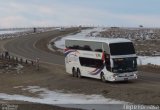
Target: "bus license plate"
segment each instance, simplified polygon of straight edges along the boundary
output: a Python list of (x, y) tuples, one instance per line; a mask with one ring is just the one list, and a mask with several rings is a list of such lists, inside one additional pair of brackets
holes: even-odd
[(128, 80), (128, 78), (124, 78), (124, 80)]

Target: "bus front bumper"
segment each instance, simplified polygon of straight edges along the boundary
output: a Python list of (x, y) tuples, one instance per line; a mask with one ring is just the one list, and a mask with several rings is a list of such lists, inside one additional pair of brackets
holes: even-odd
[(138, 78), (137, 73), (138, 72), (134, 72), (130, 73), (118, 74), (116, 74), (114, 75), (109, 78), (109, 81), (115, 82), (116, 81), (125, 81), (134, 80)]

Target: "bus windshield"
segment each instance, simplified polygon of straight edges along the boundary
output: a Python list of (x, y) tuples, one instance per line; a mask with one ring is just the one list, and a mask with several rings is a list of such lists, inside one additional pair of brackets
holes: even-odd
[(137, 71), (137, 60), (136, 59), (138, 58), (134, 57), (132, 58), (117, 58), (113, 59), (113, 65), (114, 63), (113, 71), (114, 73), (118, 73), (131, 72)]
[(110, 47), (110, 51), (111, 55), (124, 55), (135, 54), (135, 50), (132, 42), (125, 42), (121, 43), (113, 43), (109, 45)]

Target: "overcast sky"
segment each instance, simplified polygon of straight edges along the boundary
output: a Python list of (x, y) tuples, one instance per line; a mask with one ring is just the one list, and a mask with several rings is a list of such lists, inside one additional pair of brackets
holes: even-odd
[(48, 26), (71, 25), (90, 25), (111, 26), (135, 27), (136, 27), (140, 25), (144, 25), (146, 27), (160, 27), (160, 0), (0, 0), (0, 28), (7, 27), (18, 27), (41, 26)]

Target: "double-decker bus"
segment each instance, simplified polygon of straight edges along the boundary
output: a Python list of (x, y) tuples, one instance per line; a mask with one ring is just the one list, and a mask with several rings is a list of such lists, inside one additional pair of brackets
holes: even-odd
[(101, 79), (103, 82), (108, 81), (112, 81), (112, 82), (116, 81), (120, 81), (137, 79), (137, 58), (134, 47), (133, 43), (129, 40), (120, 38), (116, 38), (112, 39), (108, 38), (66, 38), (65, 43), (65, 47), (66, 47), (64, 51), (65, 56), (65, 60), (66, 72), (73, 75), (74, 77), (78, 77), (81, 78), (82, 76), (87, 77), (95, 78), (97, 79)]

